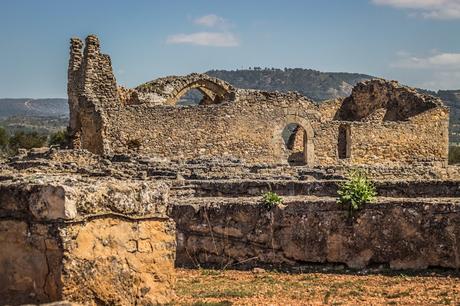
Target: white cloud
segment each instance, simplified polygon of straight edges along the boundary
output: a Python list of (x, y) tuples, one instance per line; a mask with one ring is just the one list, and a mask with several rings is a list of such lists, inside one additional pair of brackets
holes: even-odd
[(239, 45), (239, 41), (235, 34), (228, 30), (231, 26), (227, 20), (215, 14), (208, 14), (192, 20), (194, 24), (201, 26), (215, 29), (215, 31), (206, 31), (191, 33), (187, 34), (183, 33), (171, 35), (167, 37), (166, 43), (171, 44), (190, 44), (203, 46), (226, 47), (234, 47)]
[(456, 89), (460, 88), (460, 53), (455, 53), (441, 52), (437, 50), (433, 50), (425, 56), (415, 55), (405, 51), (400, 51), (396, 53), (396, 59), (389, 65), (397, 73), (399, 72), (402, 77), (407, 77), (414, 82), (414, 86), (436, 90), (439, 89)]
[(431, 69), (454, 70), (460, 70), (460, 53), (439, 53), (429, 56), (424, 57), (414, 56), (406, 52), (401, 51), (397, 53), (398, 58), (391, 66), (396, 68), (415, 69)]
[(234, 34), (227, 32), (195, 32), (197, 33), (183, 34), (178, 34), (172, 35), (168, 37), (166, 42), (169, 44), (189, 44), (205, 46), (226, 47), (234, 47), (239, 45), (239, 41)]
[(435, 19), (460, 19), (460, 0), (371, 0), (375, 5), (389, 6), (401, 9), (405, 9), (411, 11), (410, 15), (426, 18)]
[(210, 27), (226, 28), (230, 26), (227, 20), (221, 17), (214, 14), (210, 14), (198, 18), (193, 20), (193, 23), (203, 26)]

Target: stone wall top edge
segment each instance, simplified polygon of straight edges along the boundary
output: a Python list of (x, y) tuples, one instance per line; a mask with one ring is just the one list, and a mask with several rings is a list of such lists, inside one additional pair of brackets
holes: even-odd
[(72, 220), (76, 221), (97, 216), (114, 214), (128, 218), (166, 218), (169, 193), (169, 187), (161, 182), (149, 182), (143, 181), (137, 182), (128, 180), (120, 181), (99, 179), (91, 181), (81, 182), (29, 182), (25, 181), (21, 182), (5, 181), (0, 183), (0, 218), (23, 218), (40, 221), (61, 220)]

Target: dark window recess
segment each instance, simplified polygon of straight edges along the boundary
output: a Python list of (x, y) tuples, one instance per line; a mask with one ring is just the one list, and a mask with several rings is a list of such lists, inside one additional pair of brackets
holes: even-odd
[(349, 126), (341, 126), (339, 127), (338, 140), (338, 155), (339, 159), (343, 159), (351, 157), (350, 156), (350, 130)]

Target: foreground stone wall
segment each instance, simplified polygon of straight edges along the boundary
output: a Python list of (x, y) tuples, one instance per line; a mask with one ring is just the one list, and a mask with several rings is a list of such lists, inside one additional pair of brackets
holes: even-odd
[(460, 203), (440, 200), (436, 204), (420, 199), (414, 201), (393, 199), (374, 204), (370, 204), (350, 218), (347, 211), (339, 208), (334, 199), (286, 199), (286, 205), (270, 210), (248, 199), (238, 198), (224, 201), (217, 199), (205, 201), (186, 201), (174, 206), (173, 216), (177, 224), (177, 238), (178, 244), (176, 261), (179, 266), (186, 266), (251, 267), (258, 266), (291, 267), (314, 263), (325, 263), (344, 264), (353, 268), (362, 268), (377, 264), (387, 265), (393, 269), (420, 269), (431, 267), (460, 268), (460, 225)]
[(175, 231), (174, 222), (165, 215), (167, 188), (161, 184), (127, 182), (120, 184), (113, 180), (87, 180), (72, 176), (65, 182), (48, 177), (46, 182), (28, 182), (16, 183), (8, 182), (0, 184), (0, 263), (0, 304), (40, 303), (64, 300), (92, 305), (108, 305), (161, 304), (171, 301), (174, 287)]
[[(400, 164), (417, 164), (446, 167), (448, 152), (448, 110), (440, 100), (395, 82), (378, 79), (361, 83), (356, 86), (349, 97), (325, 102), (318, 105), (297, 93), (280, 93), (238, 89), (223, 81), (201, 74), (192, 74), (181, 77), (165, 77), (140, 85), (134, 89), (118, 88), (114, 77), (109, 56), (101, 54), (98, 38), (92, 35), (87, 38), (83, 51), (83, 43), (77, 39), (72, 40), (69, 67), (69, 79), (70, 129), (74, 147), (86, 149), (99, 154), (125, 153), (130, 152), (168, 158), (193, 159), (205, 156), (229, 156), (244, 160), (249, 163), (287, 164), (293, 151), (299, 153), (295, 159), (309, 166)], [(301, 140), (294, 151), (286, 147), (282, 138), (282, 130), (291, 123), (298, 124), (301, 135), (295, 138)], [(175, 107), (176, 102), (190, 89), (199, 89), (206, 97), (199, 106)]]

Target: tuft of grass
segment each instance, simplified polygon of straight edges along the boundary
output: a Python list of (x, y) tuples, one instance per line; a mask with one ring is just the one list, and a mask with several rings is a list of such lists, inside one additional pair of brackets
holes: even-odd
[(202, 298), (239, 298), (250, 297), (254, 296), (254, 293), (246, 290), (236, 289), (226, 289), (221, 291), (207, 292), (198, 295)]
[(223, 271), (219, 270), (205, 269), (200, 269), (201, 273), (201, 275), (206, 276), (217, 276), (221, 275)]

